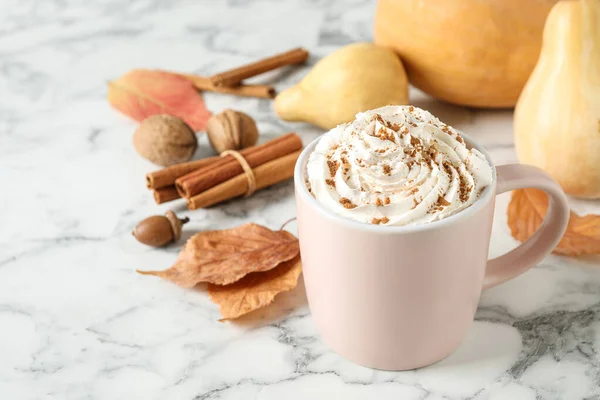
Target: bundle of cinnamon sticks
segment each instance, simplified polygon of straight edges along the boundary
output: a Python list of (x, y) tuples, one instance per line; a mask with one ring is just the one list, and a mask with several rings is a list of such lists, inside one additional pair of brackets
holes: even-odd
[[(177, 199), (181, 197), (186, 198), (189, 210), (204, 208), (248, 193), (250, 183), (242, 165), (238, 159), (231, 155), (221, 157), (217, 156), (178, 164), (150, 173), (146, 175), (147, 187), (152, 190), (157, 204)], [(302, 143), (300, 137), (294, 133), (290, 133), (260, 145), (244, 149), (239, 152), (251, 169), (256, 189), (261, 189), (292, 177), (296, 161), (300, 154), (302, 147)]]
[(232, 94), (240, 96), (264, 98), (274, 98), (276, 94), (275, 89), (269, 85), (250, 85), (241, 83), (243, 80), (287, 65), (302, 63), (307, 60), (309, 53), (304, 49), (300, 48), (297, 48), (248, 64), (223, 72), (214, 75), (210, 77), (205, 77), (188, 74), (176, 74), (189, 80), (197, 89), (222, 93)]

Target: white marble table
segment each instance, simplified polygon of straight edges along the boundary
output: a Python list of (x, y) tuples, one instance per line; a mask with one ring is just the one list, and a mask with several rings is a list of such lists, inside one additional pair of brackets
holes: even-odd
[[(290, 181), (250, 197), (207, 210), (188, 212), (181, 203), (157, 207), (144, 187), (143, 174), (155, 168), (136, 154), (131, 143), (135, 124), (110, 108), (106, 100), (106, 82), (135, 67), (159, 68), (208, 74), (292, 47), (304, 46), (314, 54), (309, 64), (343, 44), (370, 39), (374, 1), (331, 2), (326, 0), (260, 1), (57, 0), (49, 1), (3, 0), (0, 4), (0, 250), (0, 400), (75, 399), (339, 399), (600, 399), (600, 258), (571, 259), (552, 256), (521, 277), (484, 293), (476, 320), (464, 344), (454, 355), (434, 366), (411, 372), (381, 372), (351, 364), (330, 351), (316, 334), (302, 286), (278, 299), (275, 305), (238, 324), (217, 322), (219, 312), (202, 289), (184, 290), (155, 278), (136, 275), (134, 268), (162, 269), (172, 264), (181, 245), (161, 250), (150, 249), (134, 241), (129, 232), (139, 220), (172, 207), (193, 220), (186, 228), (187, 237), (199, 230), (233, 227), (249, 220), (275, 228), (296, 214)], [(511, 111), (473, 111), (442, 104), (414, 91), (412, 101), (484, 143), (497, 163), (516, 162), (512, 142)], [(258, 120), (263, 141), (294, 129), (308, 142), (320, 133), (307, 125), (283, 123), (274, 114), (271, 101), (208, 94), (205, 98), (210, 109), (217, 112), (227, 107), (246, 111)], [(516, 245), (507, 230), (505, 212), (508, 196), (499, 200), (491, 252), (495, 256)], [(307, 72), (308, 67), (267, 75), (262, 81), (275, 82), (279, 89), (289, 86)], [(600, 212), (599, 203), (579, 203), (577, 209)], [(207, 140), (202, 138), (199, 156), (209, 154)]]

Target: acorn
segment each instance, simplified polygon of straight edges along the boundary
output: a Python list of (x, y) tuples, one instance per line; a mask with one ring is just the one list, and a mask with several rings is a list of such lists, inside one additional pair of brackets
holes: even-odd
[(132, 235), (140, 242), (147, 245), (155, 247), (161, 247), (173, 242), (178, 241), (181, 237), (182, 229), (182, 225), (189, 222), (189, 218), (180, 219), (174, 212), (169, 210), (164, 216), (157, 215), (146, 218), (139, 223), (132, 232)]

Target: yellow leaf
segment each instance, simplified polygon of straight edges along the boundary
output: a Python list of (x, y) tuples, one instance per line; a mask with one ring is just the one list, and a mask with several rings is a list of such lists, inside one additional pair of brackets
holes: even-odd
[[(513, 191), (508, 210), (508, 223), (513, 237), (522, 242), (531, 237), (541, 224), (548, 208), (548, 197), (543, 191), (535, 189), (520, 189)], [(553, 252), (559, 254), (573, 256), (588, 254), (600, 254), (600, 216), (591, 214), (581, 217), (571, 211), (568, 227), (565, 234)]]

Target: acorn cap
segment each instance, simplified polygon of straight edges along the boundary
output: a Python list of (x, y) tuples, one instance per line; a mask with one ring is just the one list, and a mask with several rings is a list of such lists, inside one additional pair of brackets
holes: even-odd
[(179, 219), (173, 211), (168, 210), (165, 215), (170, 222), (173, 233), (173, 242), (177, 242), (181, 238), (182, 230), (182, 225), (188, 222), (190, 218)]

